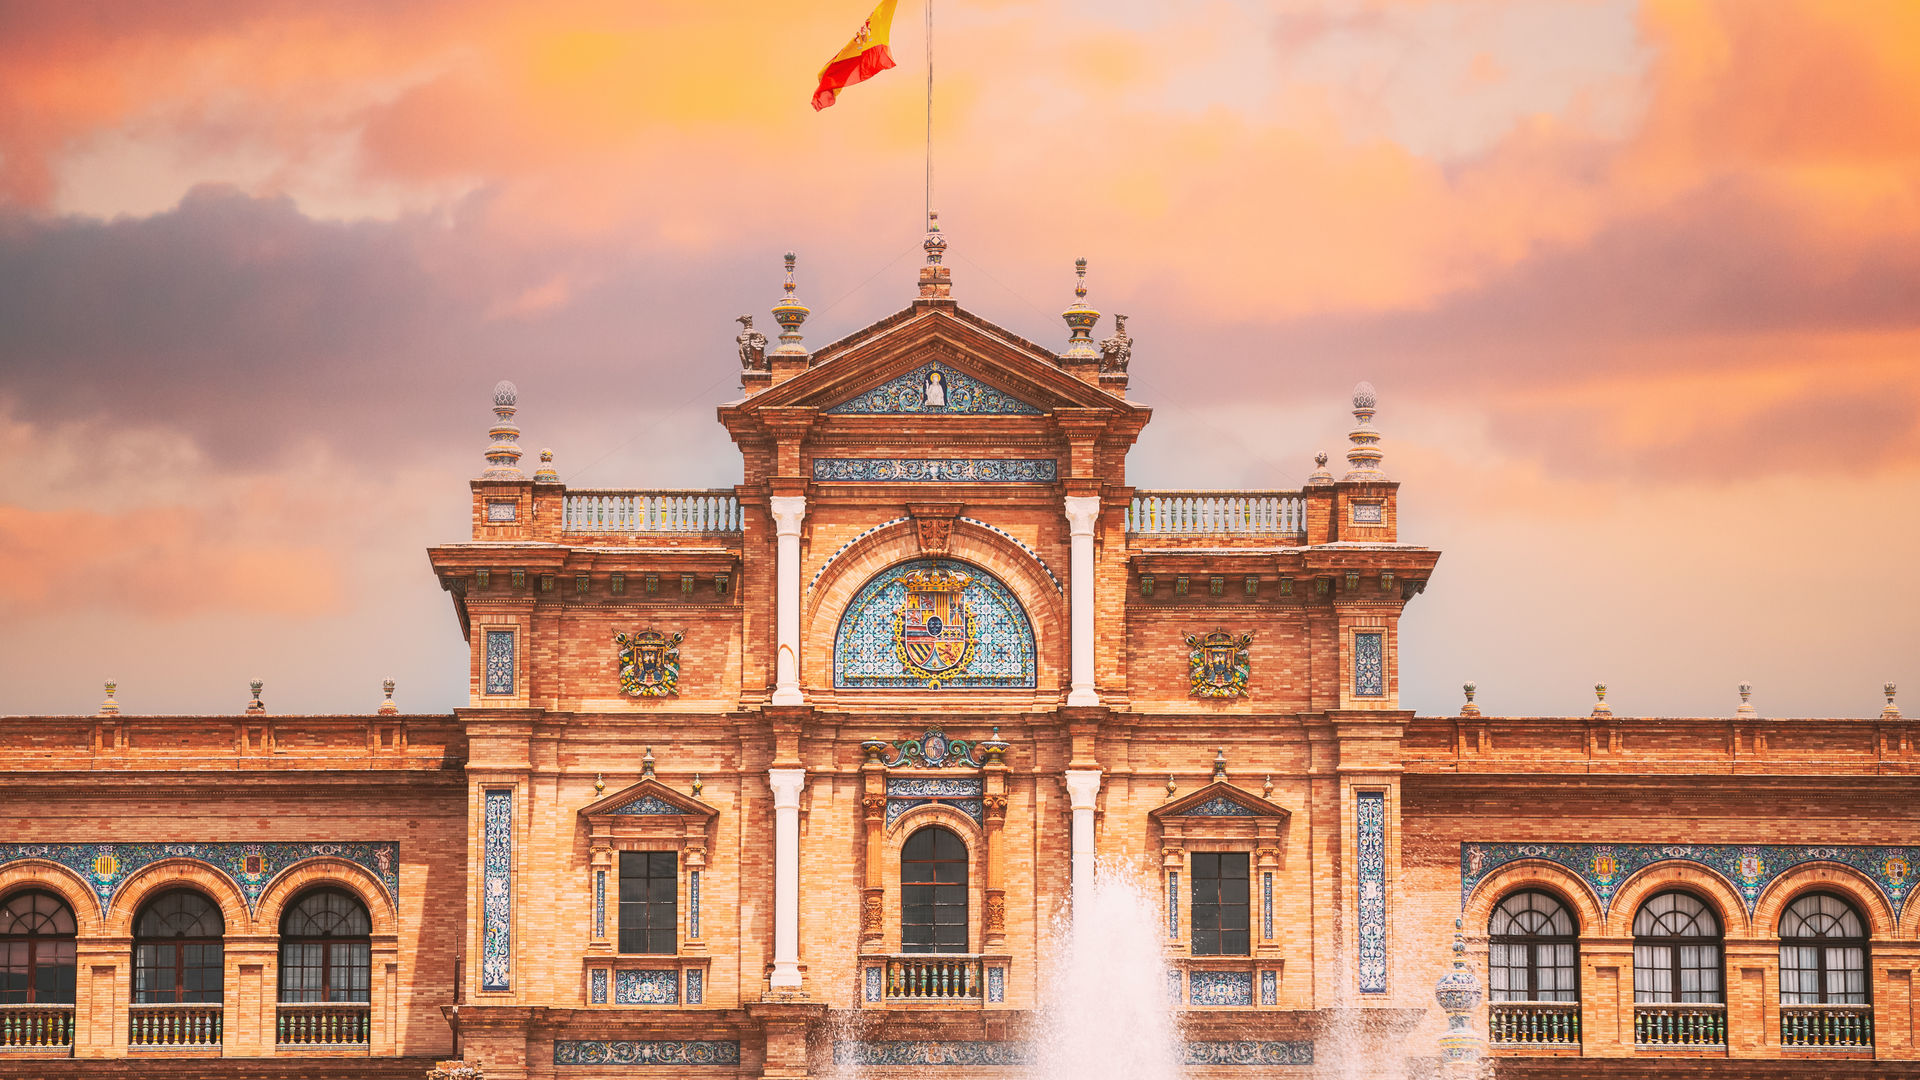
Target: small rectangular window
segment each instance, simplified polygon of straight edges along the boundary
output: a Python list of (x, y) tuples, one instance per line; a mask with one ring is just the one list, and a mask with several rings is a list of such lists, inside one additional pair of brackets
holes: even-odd
[(619, 951), (623, 953), (671, 954), (677, 953), (677, 853), (622, 851), (619, 863)]
[(512, 695), (515, 690), (515, 653), (514, 632), (506, 630), (487, 630), (485, 636), (484, 677), (485, 693), (489, 695)]
[(1192, 894), (1191, 909), (1192, 926), (1191, 951), (1193, 955), (1250, 955), (1249, 855), (1244, 852), (1196, 852), (1191, 857)]

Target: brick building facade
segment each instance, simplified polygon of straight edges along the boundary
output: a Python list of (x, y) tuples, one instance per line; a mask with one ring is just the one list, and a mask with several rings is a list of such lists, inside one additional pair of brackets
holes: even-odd
[(1080, 289), (1058, 354), (957, 307), (936, 231), (910, 307), (836, 342), (808, 349), (790, 259), (777, 343), (747, 325), (739, 339), (745, 397), (718, 410), (744, 461), (744, 482), (728, 491), (577, 490), (520, 468), (512, 384), (498, 387), (488, 468), (472, 485), (472, 539), (429, 551), (470, 647), (470, 702), (452, 715), (277, 716), (263, 704), (223, 717), (97, 716), (0, 719), (11, 773), (0, 894), (18, 970), (0, 1014), (0, 1075), (419, 1076), (435, 1057), (479, 1061), (488, 1077), (1021, 1075), (1058, 924), (1099, 859), (1127, 862), (1163, 899), (1170, 987), (1192, 1071), (1222, 1076), (1326, 1074), (1349, 1052), (1437, 1061), (1445, 1022), (1433, 1005), (1461, 920), (1464, 968), (1495, 991), (1471, 1022), (1515, 1075), (1895, 1073), (1919, 1057), (1911, 976), (1920, 962), (1920, 914), (1903, 910), (1915, 879), (1915, 734), (1894, 708), (1864, 719), (1659, 718), (1573, 717), (1415, 716), (1399, 707), (1399, 616), (1433, 574), (1439, 553), (1402, 540), (1364, 383), (1344, 470), (1320, 463), (1298, 491), (1150, 492), (1128, 486), (1125, 456), (1150, 414), (1125, 396), (1131, 343), (1122, 326), (1102, 342)]

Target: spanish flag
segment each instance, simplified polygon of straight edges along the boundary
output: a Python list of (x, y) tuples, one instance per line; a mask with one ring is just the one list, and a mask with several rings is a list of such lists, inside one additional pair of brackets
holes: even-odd
[(897, 0), (880, 0), (878, 5), (849, 43), (820, 70), (818, 86), (812, 100), (813, 108), (817, 111), (834, 104), (840, 89), (861, 82), (895, 65), (888, 47), (890, 28)]

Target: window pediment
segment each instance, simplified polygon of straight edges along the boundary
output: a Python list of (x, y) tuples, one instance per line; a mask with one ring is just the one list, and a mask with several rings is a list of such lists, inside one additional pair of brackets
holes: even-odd
[(1290, 811), (1264, 798), (1243, 790), (1225, 781), (1217, 781), (1148, 812), (1150, 819), (1165, 826), (1173, 818), (1198, 824), (1209, 819), (1269, 819), (1284, 823), (1290, 816)]
[(717, 818), (718, 810), (698, 799), (669, 787), (655, 778), (649, 778), (600, 799), (581, 809), (578, 813), (587, 820), (596, 835), (640, 829), (660, 828), (668, 831), (705, 834)]

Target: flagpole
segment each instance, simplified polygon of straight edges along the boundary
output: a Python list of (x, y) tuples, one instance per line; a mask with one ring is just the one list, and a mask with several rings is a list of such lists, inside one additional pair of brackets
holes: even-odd
[(926, 101), (926, 144), (924, 205), (923, 228), (931, 219), (931, 191), (932, 157), (931, 143), (933, 116), (933, 0), (926, 0), (925, 13), (925, 50), (927, 74)]

